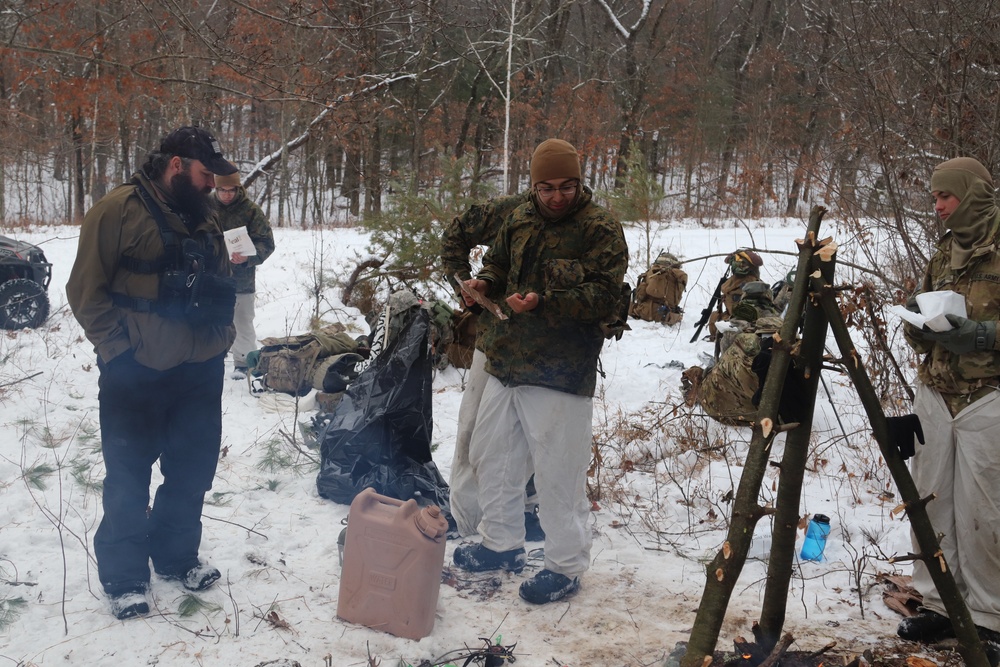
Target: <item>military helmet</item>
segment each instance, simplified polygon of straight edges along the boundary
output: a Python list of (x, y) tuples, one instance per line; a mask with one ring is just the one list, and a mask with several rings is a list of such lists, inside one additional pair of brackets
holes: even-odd
[(773, 302), (770, 287), (765, 281), (752, 281), (742, 285), (743, 297), (733, 308), (732, 317), (746, 320), (752, 323), (756, 322), (758, 318), (766, 314), (774, 312)]
[(663, 251), (659, 255), (654, 262), (654, 264), (671, 268), (675, 268), (680, 266), (680, 260), (673, 254), (669, 252)]
[(772, 301), (772, 294), (770, 286), (766, 282), (760, 281), (752, 281), (742, 285), (742, 290), (744, 294), (744, 298), (765, 300), (769, 302)]
[(727, 255), (725, 259), (726, 263), (731, 265), (733, 273), (740, 276), (749, 275), (759, 276), (759, 268), (763, 263), (762, 259), (755, 251), (748, 249), (741, 249)]

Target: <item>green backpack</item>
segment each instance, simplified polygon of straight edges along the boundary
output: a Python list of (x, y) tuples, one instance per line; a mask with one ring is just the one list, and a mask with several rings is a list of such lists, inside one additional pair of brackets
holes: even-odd
[[(359, 342), (343, 331), (344, 326), (338, 323), (323, 328), (318, 331), (293, 336), (264, 338), (260, 350), (248, 354), (247, 361), (251, 374), (260, 378), (263, 389), (285, 393), (302, 397), (314, 388), (324, 390), (324, 378), (317, 378), (315, 372), (318, 360), (358, 352)], [(343, 375), (348, 375), (343, 363), (337, 366), (327, 364), (326, 368)]]

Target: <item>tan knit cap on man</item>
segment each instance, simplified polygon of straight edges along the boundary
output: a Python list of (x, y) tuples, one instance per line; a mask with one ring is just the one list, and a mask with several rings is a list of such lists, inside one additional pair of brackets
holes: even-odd
[(238, 171), (228, 175), (217, 175), (215, 178), (216, 188), (232, 188), (240, 186), (241, 184), (240, 176)]
[(558, 139), (547, 139), (537, 146), (532, 156), (530, 164), (530, 173), (532, 186), (548, 180), (564, 178), (581, 179), (581, 172), (579, 156), (575, 148), (566, 141)]

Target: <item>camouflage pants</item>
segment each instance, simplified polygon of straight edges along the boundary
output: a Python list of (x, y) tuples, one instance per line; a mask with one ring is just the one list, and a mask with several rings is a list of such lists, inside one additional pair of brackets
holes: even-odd
[(757, 408), (751, 401), (759, 385), (758, 377), (752, 369), (753, 358), (760, 352), (760, 339), (754, 334), (737, 334), (733, 343), (723, 351), (715, 365), (705, 374), (698, 389), (698, 401), (709, 416), (723, 423), (730, 424), (746, 424), (756, 418)]

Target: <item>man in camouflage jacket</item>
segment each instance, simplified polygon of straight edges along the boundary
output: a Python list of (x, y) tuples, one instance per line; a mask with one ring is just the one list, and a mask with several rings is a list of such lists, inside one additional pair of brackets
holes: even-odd
[(523, 471), (529, 455), (534, 461), (541, 525), (545, 533), (545, 568), (520, 586), (521, 598), (539, 604), (560, 599), (578, 591), (580, 575), (588, 568), (591, 539), (587, 522), (590, 507), (585, 489), (592, 442), (592, 417), (598, 358), (605, 338), (600, 324), (615, 317), (628, 261), (628, 250), (620, 223), (592, 200), (592, 193), (582, 185), (579, 156), (571, 144), (552, 138), (538, 145), (531, 160), (532, 201), (518, 207), (508, 218), (485, 258), (482, 272), (466, 285), (503, 304), (509, 319), (499, 321), (486, 331), (487, 380), (470, 447), (470, 459), (477, 472), (484, 515), (479, 527), (483, 544), (457, 547), (453, 556), (457, 566), (474, 571), (501, 569), (519, 572), (526, 562), (522, 521)]
[(245, 256), (237, 252), (230, 256), (237, 294), (234, 322), (236, 329), (236, 338), (231, 349), (234, 365), (233, 378), (244, 379), (247, 371), (247, 354), (259, 347), (254, 326), (255, 310), (255, 270), (276, 250), (272, 229), (264, 213), (258, 205), (248, 197), (237, 172), (232, 174), (217, 177), (215, 195), (219, 203), (218, 219), (222, 229), (226, 231), (245, 226), (249, 238), (256, 250), (256, 255)]
[[(955, 158), (938, 165), (930, 178), (936, 211), (947, 230), (927, 268), (920, 292), (951, 290), (965, 297), (967, 317), (947, 316), (954, 328), (944, 332), (934, 332), (905, 323), (904, 334), (911, 347), (922, 355), (913, 409), (920, 420), (926, 444), (917, 448), (910, 468), (921, 497), (937, 495), (925, 508), (936, 531), (942, 535), (940, 546), (982, 638), (996, 641), (1000, 636), (1000, 551), (997, 547), (1000, 513), (1000, 349), (995, 332), (1000, 313), (1000, 213), (995, 203), (993, 180), (987, 168), (972, 158)], [(951, 627), (943, 604), (924, 562), (915, 560), (912, 583), (923, 595), (922, 612), (899, 623), (898, 634), (907, 639), (934, 641)], [(914, 539), (914, 552), (920, 551)]]
[[(498, 320), (491, 314), (482, 312), (482, 307), (475, 303), (471, 309), (478, 311), (476, 346), (467, 375), (459, 411), (455, 448), (449, 480), (451, 512), (458, 532), (463, 537), (476, 533), (482, 516), (478, 495), (479, 490), (475, 471), (469, 460), (469, 448), (477, 414), (488, 376), (485, 369), (486, 355), (483, 349), (484, 331)], [(479, 246), (491, 247), (504, 221), (515, 208), (529, 201), (529, 191), (520, 194), (493, 198), (484, 203), (472, 205), (463, 215), (455, 217), (446, 228), (442, 241), (441, 257), (446, 279), (453, 284), (456, 273), (463, 280), (471, 279), (470, 253)], [(525, 494), (525, 519), (528, 539), (542, 538), (536, 514), (537, 502), (533, 483), (529, 483), (530, 491)], [(529, 458), (525, 479), (530, 479), (533, 474), (533, 467)], [(460, 288), (455, 284), (456, 293), (460, 301), (463, 299)]]
[(731, 274), (722, 284), (720, 288), (720, 310), (713, 311), (709, 319), (709, 340), (716, 341), (718, 334), (716, 324), (719, 320), (726, 321), (732, 317), (733, 310), (742, 297), (744, 285), (753, 282), (760, 281), (760, 267), (763, 263), (762, 258), (754, 250), (740, 249), (726, 256), (725, 261), (730, 268)]

